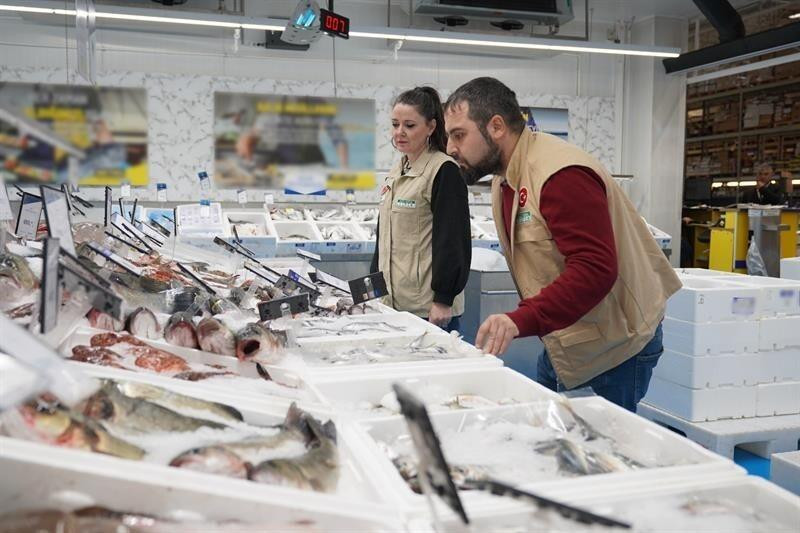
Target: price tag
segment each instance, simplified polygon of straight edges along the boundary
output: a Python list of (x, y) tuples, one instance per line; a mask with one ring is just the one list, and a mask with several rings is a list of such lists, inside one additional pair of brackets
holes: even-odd
[(280, 275), (274, 272), (272, 272), (263, 268), (264, 265), (248, 262), (244, 264), (244, 268), (259, 277), (273, 284), (275, 284), (280, 279)]
[(39, 319), (40, 323), (41, 333), (45, 334), (55, 328), (57, 324), (60, 307), (59, 274), (59, 265), (60, 247), (58, 238), (49, 238), (45, 240), (43, 250), (42, 283), (40, 298), (40, 315)]
[(247, 203), (247, 194), (246, 190), (242, 189), (238, 189), (240, 190), (237, 190), (237, 200), (240, 205), (243, 205)]
[(112, 225), (119, 230), (137, 240), (150, 250), (154, 249), (149, 243), (145, 234), (134, 226), (121, 215), (115, 213), (112, 217)]
[(180, 270), (191, 278), (196, 283), (210, 294), (216, 296), (217, 292), (212, 288), (204, 281), (197, 276), (194, 271), (181, 263), (179, 262), (176, 263)]
[(202, 192), (206, 193), (210, 191), (211, 186), (210, 184), (210, 180), (208, 175), (206, 171), (202, 171), (198, 173), (198, 178), (200, 182), (200, 187)]
[(147, 254), (148, 250), (140, 247), (131, 242), (126, 239), (115, 234), (108, 230), (105, 230), (105, 234), (110, 237), (141, 253), (143, 254)]
[(290, 297), (258, 303), (258, 308), (261, 321), (265, 321), (280, 318), (286, 314), (294, 315), (310, 311), (310, 301), (309, 294), (305, 293), (301, 293)]
[(16, 235), (27, 240), (35, 240), (42, 210), (42, 206), (41, 197), (24, 192), (20, 204), (15, 231)]
[(274, 195), (271, 193), (265, 193), (264, 198), (264, 203), (267, 207), (274, 204)]
[(356, 200), (355, 191), (352, 189), (347, 189), (346, 192), (346, 200), (347, 204), (354, 205), (356, 204)]
[(12, 212), (9, 199), (8, 194), (3, 177), (0, 174), (0, 221), (4, 221), (13, 220), (13, 212)]
[(433, 427), (424, 403), (396, 382), (392, 386), (404, 417), (408, 426), (411, 439), (419, 460), (418, 471), (418, 478), (423, 490), (431, 496), (438, 495), (460, 518), (464, 524), (468, 524), (469, 520), (451, 475), (441, 447), (439, 439)]
[(303, 277), (298, 273), (290, 269), (288, 272), (288, 277), (297, 283), (302, 287), (308, 291), (314, 293), (319, 293), (319, 290), (313, 282), (307, 278)]
[(63, 192), (57, 189), (42, 185), (40, 189), (49, 236), (58, 238), (60, 246), (73, 255), (76, 255), (75, 247), (69, 217), (68, 204), (65, 196)]
[(350, 292), (350, 287), (348, 282), (324, 272), (316, 268), (316, 277), (318, 282), (326, 284), (342, 291), (349, 294)]
[(208, 218), (210, 215), (210, 201), (205, 199), (200, 201), (200, 217), (203, 218)]
[(167, 199), (167, 185), (164, 183), (158, 183), (157, 186), (157, 200), (160, 202), (165, 202)]
[(121, 185), (121, 187), (120, 194), (122, 198), (126, 198), (130, 197), (131, 193), (131, 188), (130, 184), (126, 183)]
[(377, 272), (362, 278), (357, 278), (348, 282), (350, 291), (355, 305), (357, 305), (381, 297), (386, 296), (388, 293), (384, 276), (382, 272)]

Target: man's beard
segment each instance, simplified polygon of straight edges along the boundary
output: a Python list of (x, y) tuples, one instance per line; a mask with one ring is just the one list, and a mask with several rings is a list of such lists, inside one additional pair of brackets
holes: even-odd
[[(464, 166), (460, 166), (461, 175), (467, 185), (473, 185), (484, 176), (497, 173), (502, 170), (501, 157), (499, 146), (490, 138), (485, 137), (487, 144), (487, 151), (481, 160), (472, 165)], [(466, 160), (461, 161), (466, 164)]]

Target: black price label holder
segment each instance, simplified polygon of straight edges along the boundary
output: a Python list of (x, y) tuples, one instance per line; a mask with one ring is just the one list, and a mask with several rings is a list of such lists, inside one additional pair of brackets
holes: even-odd
[(258, 308), (261, 321), (265, 321), (272, 320), (286, 316), (290, 317), (300, 313), (308, 312), (310, 308), (310, 298), (308, 293), (302, 293), (294, 296), (259, 303)]
[(155, 248), (148, 242), (147, 236), (142, 232), (136, 228), (123, 216), (114, 214), (112, 217), (112, 225), (118, 230), (128, 235), (141, 243), (146, 248), (151, 251)]
[[(214, 243), (231, 253), (235, 253), (241, 255), (247, 259), (255, 261), (255, 253), (239, 243), (227, 241), (216, 235), (213, 240)], [(268, 269), (268, 267), (261, 265), (263, 268)]]
[(318, 283), (324, 284), (346, 293), (349, 294), (351, 290), (348, 282), (324, 272), (317, 268), (315, 274), (317, 284)]
[(369, 274), (365, 277), (353, 279), (348, 281), (350, 291), (355, 306), (356, 305), (375, 299), (380, 298), (388, 294), (385, 278), (382, 272)]
[(171, 231), (156, 220), (152, 220), (148, 222), (150, 226), (157, 230), (163, 235), (168, 238), (171, 236)]
[(104, 192), (104, 226), (107, 227), (111, 224), (112, 210), (113, 198), (112, 189), (106, 185)]
[(203, 289), (210, 294), (214, 296), (218, 296), (217, 292), (196, 274), (193, 270), (179, 262), (176, 263), (182, 272), (188, 276), (198, 285)]
[(119, 266), (129, 273), (137, 277), (141, 277), (143, 271), (125, 259), (121, 257), (112, 251), (97, 244), (92, 242), (88, 242), (88, 247), (96, 253), (104, 257), (108, 260)]
[(419, 481), (427, 500), (436, 525), (439, 521), (432, 498), (433, 494), (442, 499), (447, 506), (456, 513), (464, 524), (469, 524), (469, 520), (450, 472), (449, 467), (444, 456), (439, 439), (433, 427), (425, 405), (409, 391), (395, 382), (392, 386), (409, 429), (410, 435), (419, 460), (417, 471)]
[(251, 262), (247, 262), (243, 265), (245, 269), (262, 279), (272, 284), (274, 284), (280, 279), (280, 275), (265, 269), (259, 263)]
[(41, 197), (33, 194), (22, 191), (21, 198), (14, 232), (18, 236), (30, 240), (35, 240), (37, 231), (43, 208)]
[(61, 277), (59, 257), (60, 257), (60, 248), (59, 239), (50, 237), (44, 241), (43, 250), (42, 279), (40, 295), (39, 316), (41, 334), (46, 334), (56, 327), (61, 303), (61, 295), (60, 291)]
[(61, 190), (44, 185), (40, 185), (40, 190), (45, 217), (48, 229), (48, 236), (58, 238), (61, 246), (73, 255), (75, 255), (75, 248), (69, 216), (69, 206), (65, 193)]
[(89, 297), (91, 305), (98, 310), (109, 315), (118, 320), (122, 320), (122, 299), (116, 295), (85, 277), (79, 272), (66, 265), (62, 264), (61, 269), (64, 288), (72, 292), (80, 288), (85, 289)]
[(118, 241), (135, 250), (140, 253), (145, 254), (149, 253), (147, 249), (142, 248), (124, 238), (119, 236), (108, 230), (105, 230), (105, 234), (110, 237)]
[(465, 484), (471, 489), (485, 491), (497, 496), (505, 496), (535, 504), (538, 508), (554, 510), (564, 517), (579, 523), (589, 525), (598, 525), (626, 529), (631, 529), (631, 524), (593, 513), (583, 509), (534, 494), (528, 491), (524, 491), (499, 481), (490, 479), (483, 480), (466, 480)]

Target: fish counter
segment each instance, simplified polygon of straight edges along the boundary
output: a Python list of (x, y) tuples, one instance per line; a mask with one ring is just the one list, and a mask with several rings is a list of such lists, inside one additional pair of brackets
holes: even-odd
[[(596, 397), (567, 399), (502, 366), (502, 361), (412, 315), (395, 311), (374, 300), (358, 304), (339, 282), (325, 283), (304, 260), (251, 261), (237, 253), (196, 249), (169, 241), (144, 252), (98, 225), (83, 223), (73, 226), (76, 254), (59, 258), (62, 271), (79, 271), (94, 284), (59, 284), (58, 326), (42, 336), (66, 371), (91, 379), (95, 389), (75, 402), (57, 397), (31, 368), (23, 347), (0, 344), (12, 356), (0, 356), (0, 399), (29, 392), (0, 413), (0, 462), (4, 474), (0, 489), (0, 531), (82, 531), (109, 528), (119, 531), (267, 530), (294, 531), (457, 531), (463, 526), (438, 498), (430, 508), (420, 493), (418, 456), (391, 385), (401, 383), (426, 405), (466, 511), (480, 530), (517, 531), (608, 529), (555, 513), (546, 505), (476, 491), (476, 484), (496, 479), (543, 497), (626, 521), (637, 531), (657, 531), (677, 521), (702, 530), (721, 514), (732, 527), (789, 531), (800, 518), (800, 500), (772, 486), (749, 481), (742, 469), (683, 438)], [(0, 308), (12, 327), (39, 331), (47, 301), (41, 245), (20, 240), (9, 242), (0, 262)], [(263, 315), (270, 304), (281, 304), (280, 314)], [(100, 302), (119, 301), (119, 309), (100, 306)], [(671, 495), (643, 491), (657, 486)]]

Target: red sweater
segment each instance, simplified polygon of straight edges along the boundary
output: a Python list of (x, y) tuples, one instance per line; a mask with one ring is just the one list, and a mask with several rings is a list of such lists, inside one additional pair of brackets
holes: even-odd
[[(617, 280), (617, 259), (613, 229), (610, 218), (605, 186), (600, 177), (589, 168), (573, 166), (564, 168), (549, 178), (542, 189), (539, 207), (558, 250), (565, 258), (565, 268), (559, 277), (533, 297), (522, 300), (517, 310), (507, 313), (520, 331), (520, 337), (545, 335), (572, 325), (603, 300)], [(503, 183), (503, 215), (506, 234), (510, 234), (511, 211), (515, 192), (509, 185)]]

